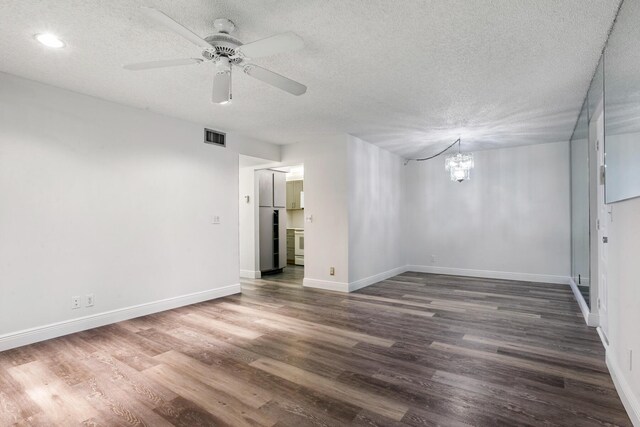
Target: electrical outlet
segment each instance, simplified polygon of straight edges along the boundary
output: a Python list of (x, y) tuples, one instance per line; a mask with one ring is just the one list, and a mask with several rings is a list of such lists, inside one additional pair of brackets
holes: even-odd
[(90, 307), (94, 306), (95, 301), (94, 300), (94, 294), (87, 294), (85, 297), (85, 305), (86, 307)]
[(330, 267), (330, 275), (333, 275), (331, 276), (335, 275), (335, 269), (334, 267)]
[(631, 348), (629, 351), (629, 370), (632, 371), (633, 365), (633, 354)]
[(72, 301), (71, 308), (73, 309), (77, 309), (81, 308), (81, 297), (79, 296), (72, 296)]
[(431, 255), (431, 263), (434, 264), (435, 264), (436, 260), (436, 256), (435, 255)]
[(220, 224), (220, 216), (213, 216), (213, 220), (212, 223), (215, 224)]

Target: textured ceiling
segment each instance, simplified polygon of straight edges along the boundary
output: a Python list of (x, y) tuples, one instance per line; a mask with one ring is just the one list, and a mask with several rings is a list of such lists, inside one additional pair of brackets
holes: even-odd
[[(462, 135), (464, 148), (472, 150), (503, 146), (568, 140), (619, 2), (615, 0), (349, 0), (145, 0), (0, 0), (0, 70), (98, 97), (248, 135), (279, 144), (302, 141), (307, 138), (346, 132), (406, 156), (429, 154)], [(200, 57), (198, 48), (156, 24), (138, 10), (142, 4), (159, 8), (201, 36), (210, 35), (214, 18), (227, 16), (239, 26), (235, 35), (246, 43), (284, 31), (295, 31), (306, 40), (303, 50), (254, 61), (309, 86), (307, 94), (297, 98), (236, 72), (233, 82), (234, 98), (232, 105), (220, 106), (209, 103), (213, 66), (209, 64), (134, 72), (121, 69), (124, 63), (183, 57)], [(33, 35), (45, 31), (55, 32), (69, 44), (64, 50), (50, 50), (34, 42)]]

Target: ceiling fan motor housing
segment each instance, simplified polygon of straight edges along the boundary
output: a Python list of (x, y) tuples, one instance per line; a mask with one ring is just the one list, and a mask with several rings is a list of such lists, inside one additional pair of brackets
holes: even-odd
[(243, 59), (239, 57), (230, 58), (236, 55), (235, 49), (243, 44), (236, 38), (224, 33), (216, 33), (205, 38), (205, 41), (212, 45), (212, 50), (204, 50), (202, 53), (203, 57), (209, 60), (213, 60), (219, 57), (229, 57), (232, 64), (239, 64)]

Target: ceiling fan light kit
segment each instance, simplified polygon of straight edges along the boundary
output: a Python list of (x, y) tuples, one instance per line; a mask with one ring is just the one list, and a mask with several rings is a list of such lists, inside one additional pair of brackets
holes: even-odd
[(220, 57), (215, 64), (216, 71), (213, 82), (212, 101), (219, 104), (226, 104), (230, 102), (232, 98), (231, 71), (231, 63), (227, 57)]
[(143, 7), (142, 10), (152, 19), (203, 49), (201, 53), (202, 58), (186, 58), (145, 62), (125, 65), (125, 69), (133, 71), (196, 64), (211, 62), (216, 66), (213, 81), (212, 102), (219, 104), (228, 104), (232, 99), (232, 66), (239, 67), (249, 76), (294, 95), (298, 96), (304, 94), (308, 88), (304, 85), (274, 72), (258, 66), (250, 62), (254, 58), (269, 56), (299, 49), (305, 45), (301, 37), (291, 31), (246, 44), (229, 34), (237, 28), (231, 20), (223, 18), (215, 19), (213, 27), (218, 32), (203, 39), (162, 12), (153, 8)]

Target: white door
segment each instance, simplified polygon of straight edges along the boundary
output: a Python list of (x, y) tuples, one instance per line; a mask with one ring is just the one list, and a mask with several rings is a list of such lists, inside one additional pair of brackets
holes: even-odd
[(601, 112), (597, 118), (596, 129), (596, 138), (597, 162), (599, 170), (597, 186), (597, 203), (598, 209), (597, 222), (598, 244), (598, 309), (600, 326), (603, 334), (608, 338), (608, 285), (607, 281), (608, 265), (608, 224), (610, 220), (609, 207), (605, 204), (604, 191), (604, 184), (606, 179), (604, 155), (604, 119)]

